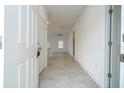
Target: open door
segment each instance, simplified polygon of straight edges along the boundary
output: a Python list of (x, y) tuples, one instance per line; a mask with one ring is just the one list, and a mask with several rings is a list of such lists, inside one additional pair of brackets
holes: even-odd
[(13, 87), (15, 88), (38, 87), (38, 73), (37, 52), (37, 48), (38, 50), (37, 43), (37, 10), (36, 6), (28, 6), (24, 5), (20, 6), (12, 5), (14, 6), (8, 5), (6, 6), (5, 7), (5, 29), (4, 36), (5, 34), (4, 43), (5, 49), (4, 54), (5, 52), (4, 59), (5, 60), (4, 67), (4, 87), (8, 88)]

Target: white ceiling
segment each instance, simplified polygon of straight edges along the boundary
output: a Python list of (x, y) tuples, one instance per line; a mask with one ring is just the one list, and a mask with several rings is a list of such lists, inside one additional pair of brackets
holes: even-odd
[(50, 23), (48, 25), (48, 31), (52, 33), (61, 33), (65, 32), (70, 31), (79, 17), (82, 12), (83, 6), (81, 5), (45, 5), (45, 8), (47, 12), (48, 16), (48, 20)]

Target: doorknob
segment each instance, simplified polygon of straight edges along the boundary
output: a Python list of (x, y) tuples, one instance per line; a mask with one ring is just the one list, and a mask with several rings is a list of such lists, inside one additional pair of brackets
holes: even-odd
[(37, 54), (37, 59), (40, 55), (40, 51), (38, 51)]
[(40, 52), (42, 48), (40, 46), (37, 51), (37, 58), (40, 56)]

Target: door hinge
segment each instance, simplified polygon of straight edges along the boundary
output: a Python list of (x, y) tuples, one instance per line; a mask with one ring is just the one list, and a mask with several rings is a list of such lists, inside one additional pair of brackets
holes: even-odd
[(109, 9), (109, 14), (112, 14), (113, 13), (113, 9)]
[(112, 77), (111, 73), (108, 73), (108, 77), (111, 78)]
[(108, 45), (111, 46), (112, 46), (112, 41), (108, 41)]

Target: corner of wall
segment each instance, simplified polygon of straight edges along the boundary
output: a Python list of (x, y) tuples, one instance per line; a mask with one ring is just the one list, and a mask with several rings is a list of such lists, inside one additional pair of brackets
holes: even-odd
[(40, 16), (46, 20), (47, 20), (47, 11), (46, 11), (44, 6), (43, 5), (39, 5), (41, 6), (38, 6), (38, 11)]

